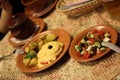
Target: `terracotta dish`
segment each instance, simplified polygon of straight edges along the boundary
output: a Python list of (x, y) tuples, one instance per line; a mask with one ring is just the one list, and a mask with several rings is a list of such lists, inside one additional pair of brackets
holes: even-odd
[(110, 50), (108, 47), (107, 49), (104, 53), (95, 55), (93, 57), (86, 59), (84, 59), (80, 56), (76, 55), (77, 53), (77, 51), (75, 49), (75, 45), (78, 44), (83, 37), (84, 36), (89, 32), (96, 29), (97, 30), (102, 30), (106, 32), (109, 32), (111, 35), (111, 41), (114, 45), (117, 41), (118, 37), (118, 35), (115, 29), (110, 26), (94, 26), (96, 27), (92, 27), (83, 31), (78, 35), (74, 38), (72, 42), (69, 50), (70, 56), (74, 59), (79, 62), (83, 62), (92, 61), (98, 59), (107, 54)]
[(40, 36), (47, 35), (45, 34), (51, 33), (56, 34), (58, 37), (57, 41), (59, 41), (63, 43), (64, 44), (63, 49), (63, 50), (57, 58), (57, 59), (53, 61), (49, 64), (45, 65), (44, 67), (40, 68), (37, 66), (31, 67), (29, 68), (24, 65), (22, 61), (23, 61), (23, 57), (25, 54), (26, 53), (22, 54), (18, 54), (16, 61), (17, 65), (18, 68), (23, 72), (28, 73), (32, 73), (41, 71), (51, 66), (57, 62), (57, 61), (61, 59), (68, 49), (70, 44), (70, 35), (65, 31), (61, 29), (52, 29), (54, 30), (49, 30), (41, 33), (37, 35), (23, 46), (22, 49), (24, 50), (27, 45), (31, 42), (36, 40), (40, 38)]
[[(29, 17), (30, 20), (34, 22), (32, 23), (35, 23), (35, 27), (34, 25), (35, 29), (34, 31), (31, 35), (31, 36), (25, 39), (20, 40), (22, 39), (17, 39), (16, 37), (12, 36), (11, 32), (9, 38), (9, 40), (10, 44), (14, 46), (21, 46), (22, 45), (29, 40), (35, 35), (43, 31), (45, 24), (43, 20), (39, 18)], [(28, 31), (30, 30), (28, 29), (27, 29)]]
[[(32, 13), (38, 12), (42, 11), (45, 7), (47, 3), (47, 1), (45, 0), (21, 0), (21, 2), (26, 8), (24, 9), (28, 10), (24, 12), (27, 14), (32, 15)], [(30, 13), (27, 13), (28, 12)]]
[(30, 16), (39, 17), (47, 13), (54, 8), (58, 1), (59, 0), (46, 0), (46, 4), (45, 7), (38, 11), (36, 11), (32, 10), (34, 9), (30, 10), (27, 8), (25, 10), (26, 15)]

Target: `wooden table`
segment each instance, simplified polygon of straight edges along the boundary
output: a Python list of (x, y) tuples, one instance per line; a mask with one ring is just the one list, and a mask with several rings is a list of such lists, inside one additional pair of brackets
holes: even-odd
[[(117, 53), (111, 50), (105, 57), (99, 60), (92, 62), (83, 63), (79, 63), (70, 57), (68, 52), (55, 64), (51, 67), (43, 71), (37, 73), (29, 74), (24, 73), (19, 70), (16, 66), (16, 58), (17, 54), (14, 54), (7, 58), (7, 59), (0, 61), (0, 80), (116, 80), (120, 79), (120, 54)], [(57, 10), (52, 11), (48, 16), (43, 18), (43, 19), (47, 25), (48, 29), (63, 29), (67, 31), (70, 35), (73, 38), (82, 31), (90, 27), (97, 25), (110, 25), (113, 27), (120, 33), (120, 21), (113, 20), (105, 10), (102, 7), (78, 17), (71, 18), (66, 16), (64, 13), (56, 11)], [(8, 39), (10, 32), (8, 32), (8, 33), (0, 43), (0, 56), (9, 54), (17, 47), (13, 47), (10, 43), (9, 45)], [(118, 39), (117, 45), (120, 46), (120, 39)]]

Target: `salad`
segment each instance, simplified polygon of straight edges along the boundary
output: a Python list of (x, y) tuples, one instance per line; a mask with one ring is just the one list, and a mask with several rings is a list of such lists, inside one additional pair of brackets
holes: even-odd
[(93, 30), (89, 32), (85, 35), (83, 36), (81, 40), (80, 40), (78, 44), (75, 45), (75, 50), (77, 51), (76, 55), (79, 56), (80, 56), (84, 59), (87, 59), (92, 57), (96, 55), (104, 53), (106, 51), (107, 47), (103, 45), (102, 44), (103, 41), (107, 42), (111, 42), (111, 34), (109, 32), (105, 32), (102, 30), (95, 30), (97, 29)]

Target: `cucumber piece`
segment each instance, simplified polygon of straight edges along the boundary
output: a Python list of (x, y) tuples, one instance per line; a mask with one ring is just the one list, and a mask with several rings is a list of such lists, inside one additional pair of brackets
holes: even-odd
[(82, 48), (81, 46), (77, 45), (75, 45), (75, 49), (79, 52), (81, 52)]
[(95, 47), (100, 48), (101, 46), (100, 42), (95, 42), (94, 46), (95, 44)]
[(101, 47), (100, 50), (102, 51), (104, 51), (108, 48), (104, 47)]
[(94, 34), (90, 34), (89, 36), (90, 38), (94, 38), (96, 36)]
[(111, 36), (110, 33), (105, 33), (104, 36), (108, 38)]

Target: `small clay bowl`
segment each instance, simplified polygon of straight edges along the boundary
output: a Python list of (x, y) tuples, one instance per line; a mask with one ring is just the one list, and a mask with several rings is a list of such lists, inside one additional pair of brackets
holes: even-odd
[[(34, 12), (39, 12), (43, 10), (46, 6), (47, 2), (47, 0), (21, 0), (21, 2), (26, 8), (28, 12), (29, 10), (29, 13), (28, 13), (25, 11), (26, 14), (31, 14)], [(29, 16), (30, 15), (28, 15), (28, 16)]]

